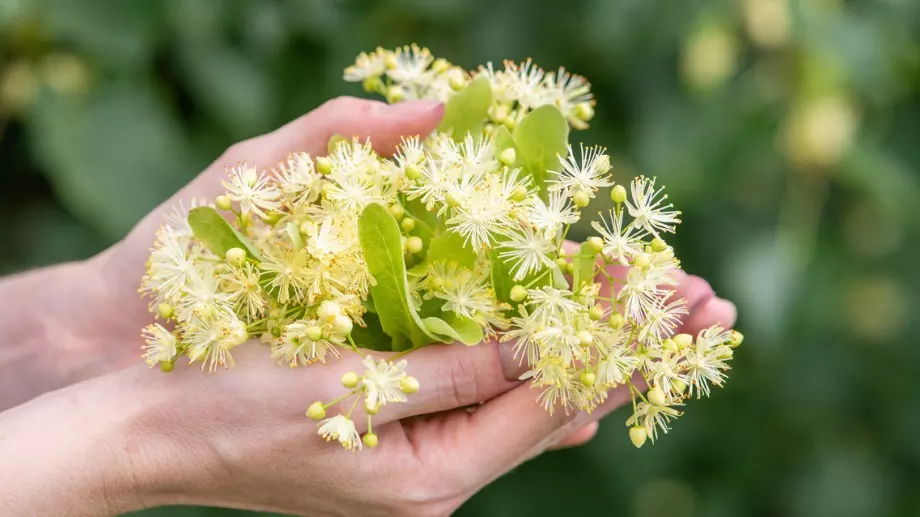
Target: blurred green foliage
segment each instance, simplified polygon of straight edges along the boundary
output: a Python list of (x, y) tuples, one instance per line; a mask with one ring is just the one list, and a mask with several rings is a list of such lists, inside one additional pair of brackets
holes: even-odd
[[(546, 69), (562, 65), (591, 79), (598, 102), (593, 128), (576, 136), (611, 148), (621, 181), (639, 173), (659, 176), (686, 217), (675, 245), (688, 270), (709, 278), (719, 294), (737, 301), (746, 338), (727, 388), (698, 403), (657, 446), (634, 450), (617, 415), (607, 421), (588, 447), (544, 455), (486, 488), (463, 508), (459, 515), (808, 516), (917, 515), (920, 505), (920, 408), (910, 397), (920, 390), (920, 347), (916, 346), (920, 202), (920, 3), (915, 0), (567, 0), (405, 0), (391, 1), (313, 0), (0, 0), (0, 87), (3, 164), (0, 215), (9, 223), (0, 250), (0, 273), (89, 256), (121, 237), (140, 217), (191, 178), (231, 143), (269, 130), (340, 94), (362, 94), (339, 76), (359, 51), (416, 41), (462, 66), (531, 56)], [(202, 509), (158, 509), (143, 516), (239, 515), (243, 512)]]

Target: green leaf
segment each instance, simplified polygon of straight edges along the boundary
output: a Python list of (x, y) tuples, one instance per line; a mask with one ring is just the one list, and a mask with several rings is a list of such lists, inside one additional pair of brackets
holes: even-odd
[(450, 97), (445, 106), (445, 114), (437, 130), (451, 134), (455, 140), (463, 140), (469, 132), (477, 136), (481, 131), (488, 116), (488, 110), (492, 101), (491, 86), (488, 77), (481, 76), (472, 81), (461, 91)]
[(359, 218), (358, 225), (359, 238), (369, 272), (375, 282), (370, 289), (383, 331), (394, 339), (394, 349), (398, 346), (403, 347), (408, 342), (415, 348), (440, 339), (428, 332), (409, 300), (409, 294), (403, 250), (398, 223), (384, 206), (377, 204), (371, 204), (364, 209)]
[(257, 248), (253, 245), (224, 219), (215, 209), (206, 206), (193, 208), (189, 213), (188, 222), (196, 238), (203, 242), (211, 251), (220, 257), (224, 256), (229, 249), (236, 247), (245, 249), (252, 258), (261, 261), (262, 257)]
[(353, 328), (351, 336), (359, 348), (380, 351), (392, 351), (393, 339), (384, 332), (377, 314), (368, 312), (363, 317), (366, 327), (356, 326)]
[(496, 246), (492, 250), (490, 255), (491, 263), (491, 278), (494, 291), (497, 299), (506, 303), (512, 303), (510, 296), (510, 291), (515, 284), (511, 266), (500, 258), (498, 248), (500, 247)]
[(451, 231), (447, 231), (432, 239), (429, 245), (427, 257), (428, 262), (439, 261), (453, 261), (465, 267), (472, 267), (475, 263), (478, 255), (465, 242), (463, 237), (455, 232)]
[(525, 116), (515, 128), (513, 137), (516, 148), (517, 158), (525, 172), (530, 175), (534, 183), (544, 196), (547, 191), (546, 179), (548, 170), (558, 170), (560, 164), (557, 155), (565, 156), (567, 152), (569, 129), (568, 123), (558, 109), (551, 105), (544, 105), (534, 110)]
[(581, 288), (585, 284), (592, 282), (595, 276), (596, 254), (592, 252), (592, 247), (585, 243), (583, 243), (578, 254), (574, 257), (573, 264), (574, 268), (573, 277), (573, 292), (577, 293)]
[(446, 312), (443, 318), (435, 317), (429, 317), (422, 320), (428, 331), (441, 336), (445, 336), (469, 346), (475, 345), (481, 342), (484, 336), (481, 326), (471, 319), (459, 317), (454, 312)]

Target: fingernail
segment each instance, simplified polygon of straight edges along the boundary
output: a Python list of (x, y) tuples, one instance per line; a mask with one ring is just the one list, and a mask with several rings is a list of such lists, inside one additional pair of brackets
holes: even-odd
[(516, 358), (513, 349), (514, 344), (510, 342), (499, 343), (499, 354), (502, 371), (506, 379), (510, 381), (517, 381), (528, 369), (527, 363), (520, 357)]

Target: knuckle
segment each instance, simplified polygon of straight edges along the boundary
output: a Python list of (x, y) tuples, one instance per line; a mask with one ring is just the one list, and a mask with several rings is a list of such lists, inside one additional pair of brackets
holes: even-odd
[(442, 390), (443, 402), (453, 407), (459, 407), (469, 405), (479, 401), (479, 397), (481, 393), (481, 386), (476, 374), (476, 366), (470, 354), (456, 353), (447, 355), (442, 359), (440, 367), (441, 371), (441, 377), (448, 385)]

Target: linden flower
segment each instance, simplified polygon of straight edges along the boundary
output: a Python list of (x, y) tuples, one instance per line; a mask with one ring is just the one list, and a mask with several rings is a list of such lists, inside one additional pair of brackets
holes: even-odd
[(374, 407), (383, 406), (392, 402), (404, 402), (408, 399), (400, 387), (401, 382), (406, 376), (405, 368), (408, 363), (404, 360), (394, 363), (384, 360), (376, 361), (370, 356), (365, 356), (363, 363), (367, 369), (361, 381), (365, 394), (367, 407)]
[(262, 218), (267, 216), (266, 212), (278, 210), (280, 206), (279, 200), (281, 192), (270, 180), (266, 174), (257, 172), (255, 167), (245, 163), (241, 164), (228, 170), (230, 181), (224, 181), (223, 185), (227, 190), (227, 195), (230, 199), (239, 203), (242, 213), (253, 213)]
[(553, 267), (553, 260), (547, 255), (554, 250), (554, 242), (546, 238), (544, 234), (536, 232), (529, 226), (524, 226), (517, 232), (508, 233), (508, 240), (502, 242), (499, 247), (502, 251), (498, 252), (500, 257), (507, 260), (512, 264), (512, 268), (515, 273), (513, 278), (516, 282), (522, 280), (528, 275), (541, 270), (546, 267)]
[(143, 280), (141, 291), (155, 296), (158, 301), (176, 303), (190, 280), (196, 273), (196, 259), (198, 255), (198, 248), (189, 248), (190, 240), (167, 226), (158, 231), (156, 244), (151, 253), (146, 273)]
[(590, 92), (590, 85), (584, 77), (568, 73), (564, 68), (560, 68), (557, 73), (549, 75), (548, 82), (553, 86), (546, 91), (547, 103), (557, 106), (571, 126), (577, 129), (586, 129), (588, 126), (577, 110), (579, 105), (593, 105), (593, 96)]
[(562, 167), (562, 171), (548, 171), (556, 177), (550, 180), (553, 190), (562, 190), (573, 194), (581, 191), (594, 198), (594, 193), (600, 188), (612, 186), (613, 182), (608, 173), (611, 167), (609, 158), (601, 147), (588, 147), (580, 146), (581, 152), (580, 166), (574, 155), (571, 145), (569, 145), (567, 157), (558, 156)]
[(159, 363), (172, 361), (177, 353), (177, 339), (169, 330), (158, 324), (150, 324), (142, 330), (142, 335), (145, 339), (144, 352), (144, 358), (149, 367), (153, 367)]
[(672, 210), (673, 204), (665, 204), (668, 196), (662, 193), (664, 188), (655, 189), (655, 179), (650, 179), (643, 177), (637, 177), (631, 184), (631, 193), (632, 201), (627, 200), (626, 204), (629, 214), (634, 218), (635, 224), (657, 237), (660, 232), (674, 233), (676, 225), (680, 223), (680, 211)]
[(554, 192), (549, 195), (549, 202), (545, 203), (540, 197), (534, 197), (528, 213), (529, 220), (534, 226), (545, 234), (547, 238), (555, 238), (562, 230), (564, 226), (577, 222), (580, 217), (569, 202), (569, 198), (562, 192)]
[(359, 434), (353, 421), (343, 415), (338, 415), (323, 420), (319, 423), (318, 432), (326, 441), (338, 440), (342, 447), (348, 450), (362, 450), (362, 443)]
[(292, 206), (312, 203), (318, 197), (319, 176), (315, 170), (314, 162), (308, 153), (293, 153), (285, 162), (279, 165), (280, 187), (281, 191)]
[(286, 363), (293, 367), (300, 365), (306, 366), (315, 362), (325, 363), (328, 355), (335, 358), (339, 357), (339, 347), (343, 344), (344, 340), (334, 332), (331, 325), (325, 324), (318, 320), (300, 320), (286, 325), (280, 337), (272, 343), (272, 355), (280, 362)]
[(633, 224), (628, 224), (624, 230), (623, 225), (623, 210), (609, 210), (610, 219), (609, 223), (602, 215), (600, 222), (595, 221), (591, 223), (592, 227), (601, 234), (604, 243), (602, 253), (609, 258), (625, 266), (637, 255), (642, 252), (644, 231), (637, 231)]
[(188, 354), (191, 363), (202, 359), (202, 371), (207, 367), (210, 372), (214, 372), (219, 367), (225, 367), (233, 366), (233, 359), (230, 352), (233, 348), (245, 342), (248, 337), (245, 324), (233, 315), (221, 314), (206, 318), (201, 318), (187, 324), (183, 334), (184, 341), (188, 343)]
[(379, 48), (375, 51), (370, 53), (362, 52), (358, 56), (355, 64), (346, 68), (343, 77), (346, 81), (354, 82), (358, 82), (378, 77), (382, 75), (386, 70), (386, 61), (388, 53), (383, 48)]
[(428, 68), (434, 60), (429, 50), (414, 44), (410, 46), (405, 46), (397, 50), (395, 54), (395, 59), (390, 62), (392, 66), (388, 66), (387, 75), (395, 81), (405, 83), (410, 86), (422, 87), (428, 86), (434, 77), (433, 73), (428, 70)]

